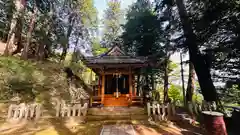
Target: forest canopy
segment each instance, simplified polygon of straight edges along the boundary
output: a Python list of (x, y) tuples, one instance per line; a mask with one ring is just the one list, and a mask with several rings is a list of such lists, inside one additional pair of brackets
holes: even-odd
[[(146, 91), (153, 91), (157, 89), (157, 85), (163, 85), (163, 98), (165, 102), (174, 94), (182, 94), (184, 104), (193, 101), (193, 96), (196, 91), (196, 82), (199, 82), (200, 92), (206, 101), (214, 101), (221, 105), (221, 98), (224, 103), (232, 102), (239, 103), (240, 101), (238, 97), (240, 88), (240, 4), (238, 0), (227, 0), (223, 1), (215, 0), (208, 1), (200, 0), (157, 0), (153, 1), (147, 0), (137, 0), (129, 6), (127, 10), (122, 9), (120, 0), (109, 0), (102, 19), (100, 18), (96, 7), (93, 0), (0, 0), (0, 39), (4, 57), (10, 57), (14, 56), (19, 57), (23, 60), (44, 61), (54, 61), (60, 64), (64, 63), (77, 69), (76, 71), (84, 71), (79, 69), (85, 68), (82, 62), (87, 55), (98, 55), (106, 51), (114, 45), (118, 45), (128, 54), (134, 56), (146, 56), (152, 65), (139, 71), (139, 86), (147, 88)], [(187, 86), (182, 86), (181, 92), (175, 90), (180, 87), (170, 86), (171, 76), (174, 76), (173, 71), (181, 67), (181, 64), (189, 67), (187, 72), (188, 79), (186, 84), (185, 84), (184, 77), (180, 77), (181, 71), (179, 71), (179, 79)], [(190, 60), (178, 62), (176, 67), (171, 67), (172, 62), (171, 57), (175, 53), (188, 54)], [(216, 86), (217, 83), (225, 84), (220, 87)], [(168, 91), (174, 88), (176, 93)]]

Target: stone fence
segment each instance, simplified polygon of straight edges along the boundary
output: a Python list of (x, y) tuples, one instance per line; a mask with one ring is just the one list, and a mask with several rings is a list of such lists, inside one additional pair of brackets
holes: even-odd
[(60, 103), (58, 103), (56, 107), (56, 117), (69, 117), (82, 116), (86, 116), (88, 108), (88, 103), (84, 103), (83, 107), (80, 103), (72, 104), (67, 104), (64, 102)]
[(36, 120), (40, 118), (41, 112), (41, 105), (39, 104), (34, 103), (32, 104), (28, 104), (22, 103), (18, 105), (16, 104), (11, 104), (8, 109), (8, 115), (7, 119), (10, 120), (21, 120), (26, 119), (24, 120), (31, 119), (36, 119)]
[(190, 103), (189, 101), (188, 106), (188, 110), (193, 114), (198, 115), (203, 111), (215, 111), (216, 109), (216, 103), (214, 102), (207, 102), (203, 100), (202, 103), (203, 104), (195, 103)]
[[(24, 120), (37, 120), (42, 116), (40, 115), (45, 115), (41, 112), (43, 112), (43, 109), (41, 104), (33, 103), (31, 104), (22, 103), (18, 104), (10, 104), (10, 107), (9, 105), (8, 110), (7, 121), (15, 123)], [(81, 105), (81, 103), (76, 103), (66, 104), (65, 101), (61, 101), (63, 102), (57, 102), (57, 104), (55, 104), (55, 107), (56, 117), (85, 117), (87, 114), (88, 107), (88, 103), (84, 103), (84, 105)]]
[(175, 108), (174, 104), (171, 104), (171, 103), (164, 105), (166, 104), (152, 103), (152, 104), (148, 102), (147, 104), (147, 108), (148, 116), (151, 117), (152, 115), (155, 120), (157, 119), (160, 120), (166, 120), (170, 118), (170, 117), (175, 115), (176, 114), (175, 109)]

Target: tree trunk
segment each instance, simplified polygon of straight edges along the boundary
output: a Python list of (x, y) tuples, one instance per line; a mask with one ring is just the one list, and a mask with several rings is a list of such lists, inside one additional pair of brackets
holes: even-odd
[(138, 73), (137, 78), (137, 95), (139, 95), (140, 91), (140, 73)]
[(164, 103), (167, 103), (168, 101), (168, 83), (169, 85), (168, 78), (169, 80), (168, 71), (168, 56), (164, 63)]
[(189, 62), (189, 74), (188, 83), (186, 97), (186, 101), (188, 102), (192, 102), (192, 100), (194, 89), (194, 80), (195, 76), (194, 67), (192, 63), (193, 62)]
[(206, 61), (200, 52), (196, 41), (196, 36), (194, 32), (193, 31), (192, 25), (187, 14), (186, 8), (184, 4), (183, 0), (176, 0), (176, 2), (180, 18), (182, 26), (186, 40), (185, 44), (186, 44), (189, 50), (189, 54), (196, 71), (201, 89), (205, 100), (208, 101), (218, 101), (217, 94), (215, 87), (211, 78), (210, 70), (209, 68), (211, 67), (208, 67)]
[(180, 62), (181, 66), (181, 73), (182, 85), (183, 99), (184, 106), (186, 106), (186, 102), (185, 93), (185, 86), (184, 73), (183, 64), (182, 53), (180, 53), (180, 60), (181, 64)]
[[(37, 53), (36, 51), (37, 55), (38, 56), (36, 56), (38, 61), (40, 61), (44, 60), (45, 56), (45, 46), (43, 42), (42, 44), (38, 44)], [(41, 43), (41, 42), (40, 41), (40, 43)]]
[(78, 61), (79, 50), (78, 49), (78, 44), (80, 36), (80, 32), (77, 36), (74, 49), (72, 56), (71, 64), (72, 63), (74, 63)]
[(34, 7), (34, 11), (31, 17), (31, 19), (28, 32), (27, 33), (26, 41), (27, 41), (25, 45), (22, 53), (21, 58), (26, 60), (27, 58), (28, 60), (28, 53), (31, 40), (32, 34), (34, 27), (36, 19), (37, 8), (35, 4)]
[(69, 47), (68, 42), (65, 48), (64, 46), (63, 49), (60, 59), (60, 61), (66, 60), (65, 59), (67, 54), (67, 50)]
[(47, 44), (44, 49), (44, 57), (45, 59), (50, 57), (52, 54), (51, 45), (49, 44)]
[(3, 42), (7, 42), (8, 36), (8, 32), (10, 31), (11, 21), (13, 17), (14, 11), (14, 6), (15, 6), (13, 1), (8, 1), (10, 2), (6, 2), (11, 6), (4, 7), (7, 8), (6, 11), (6, 19), (10, 21), (8, 22), (9, 21), (4, 22), (6, 23), (3, 33), (2, 38)]
[(149, 77), (147, 73), (145, 76), (145, 91), (146, 89), (148, 93), (150, 91), (149, 82)]
[(155, 83), (154, 74), (152, 72), (151, 77), (151, 84), (152, 90), (155, 90)]
[(22, 30), (23, 22), (22, 18), (18, 18), (18, 20), (16, 32), (15, 37), (16, 35), (15, 39), (16, 38), (15, 42), (16, 41), (17, 48), (12, 52), (12, 55), (19, 53), (20, 53), (22, 48), (23, 48), (22, 41)]
[[(45, 59), (45, 57), (46, 59), (49, 52), (50, 47), (49, 49), (49, 47), (51, 43), (49, 40), (49, 37), (51, 37), (51, 33), (49, 32), (47, 32), (45, 36), (44, 35), (43, 40), (41, 40), (40, 44), (38, 44), (37, 50), (35, 56), (37, 60), (41, 61)], [(48, 31), (50, 31), (50, 26), (47, 22), (48, 26), (47, 24), (46, 29)]]
[(15, 45), (15, 39), (16, 31), (20, 31), (22, 30), (17, 30), (17, 26), (20, 22), (18, 21), (21, 20), (20, 17), (21, 19), (25, 8), (26, 3), (25, 0), (15, 0), (14, 2), (16, 10), (13, 15), (11, 22), (10, 29), (8, 35), (6, 46), (5, 50), (4, 51), (4, 55), (6, 56), (11, 55), (14, 49)]
[(74, 18), (74, 14), (71, 14), (68, 19), (69, 25), (67, 31), (67, 35), (66, 36), (67, 40), (64, 46), (63, 45), (63, 50), (61, 55), (60, 60), (61, 61), (65, 60), (67, 53), (67, 51), (69, 47), (69, 39), (71, 35), (73, 27), (74, 21), (75, 21)]

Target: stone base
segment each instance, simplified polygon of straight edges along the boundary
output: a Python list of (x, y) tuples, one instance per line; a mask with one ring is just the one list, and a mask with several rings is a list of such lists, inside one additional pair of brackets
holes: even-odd
[(145, 115), (146, 113), (145, 109), (141, 107), (103, 107), (101, 108), (89, 108), (88, 113), (88, 115), (116, 115), (114, 116), (119, 115)]
[(100, 135), (134, 135), (135, 133), (134, 129), (132, 125), (124, 124), (118, 124), (116, 125), (104, 125), (103, 127)]
[(148, 117), (144, 108), (138, 107), (103, 107), (101, 108), (89, 108), (87, 117), (87, 121), (91, 121), (112, 120), (147, 120), (148, 118)]

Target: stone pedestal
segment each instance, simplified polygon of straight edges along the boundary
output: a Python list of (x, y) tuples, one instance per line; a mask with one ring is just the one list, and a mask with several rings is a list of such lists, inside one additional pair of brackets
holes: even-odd
[(204, 111), (202, 112), (204, 125), (206, 129), (207, 133), (207, 135), (227, 135), (227, 133), (225, 123), (223, 118), (223, 114), (219, 112), (209, 111)]

